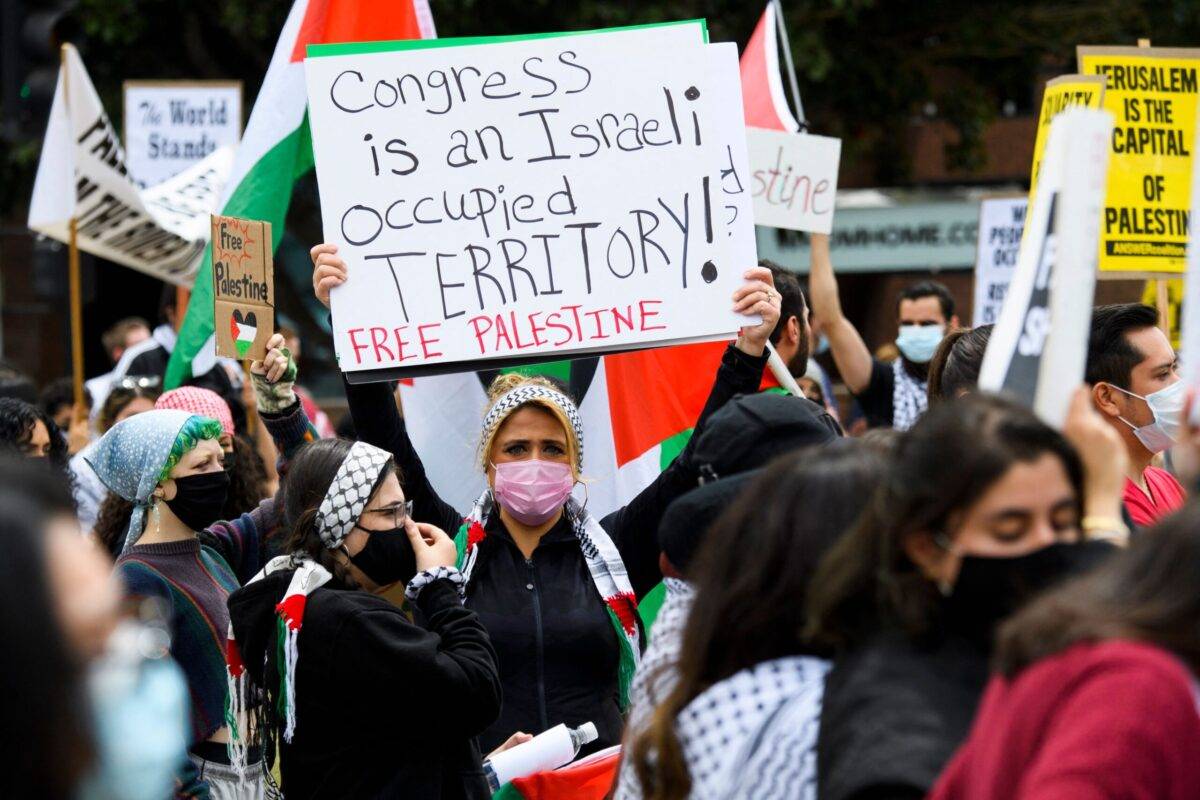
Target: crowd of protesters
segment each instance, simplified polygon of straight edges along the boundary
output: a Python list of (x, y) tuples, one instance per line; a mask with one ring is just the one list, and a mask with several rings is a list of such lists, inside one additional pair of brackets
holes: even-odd
[[(688, 443), (658, 477), (620, 509), (599, 518), (572, 491), (589, 477), (578, 401), (556, 380), (506, 373), (493, 380), (479, 428), (478, 464), (488, 487), (468, 509), (449, 505), (428, 476), (388, 383), (345, 384), (348, 439), (297, 389), (296, 337), (275, 334), (248, 368), (214, 359), (190, 384), (164, 392), (163, 374), (174, 343), (174, 293), (165, 294), (156, 329), (137, 317), (119, 321), (103, 336), (113, 369), (87, 382), (86, 404), (76, 405), (69, 380), (37, 389), (19, 370), (0, 363), (0, 521), (8, 547), (0, 566), (4, 751), (0, 796), (18, 798), (479, 798), (491, 796), (483, 761), (561, 723), (597, 731), (583, 752), (613, 759), (605, 794), (620, 798), (1188, 798), (1200, 787), (1200, 590), (1200, 514), (1187, 498), (1200, 470), (1200, 442), (1175, 354), (1153, 308), (1132, 303), (1093, 310), (1085, 378), (1059, 431), (1013, 400), (976, 387), (992, 328), (961, 329), (951, 292), (933, 281), (908, 286), (896, 301), (896, 361), (879, 361), (843, 314), (827, 236), (814, 235), (808, 294), (792, 273), (771, 264), (748, 268), (732, 309), (760, 318), (726, 348)], [(353, 273), (331, 244), (312, 248), (314, 297), (323, 304)], [(811, 357), (825, 348), (870, 431), (846, 437), (831, 379)], [(795, 398), (763, 378), (773, 346), (805, 394)], [(662, 583), (666, 599), (651, 622), (637, 604)]]

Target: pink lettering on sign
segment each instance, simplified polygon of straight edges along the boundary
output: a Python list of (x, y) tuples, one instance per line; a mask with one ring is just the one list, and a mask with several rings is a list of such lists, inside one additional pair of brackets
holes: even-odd
[(549, 344), (553, 347), (576, 347), (592, 342), (606, 340), (622, 334), (666, 330), (667, 326), (661, 323), (660, 307), (663, 300), (651, 299), (623, 305), (589, 309), (576, 305), (568, 305), (549, 312), (519, 313), (514, 311), (476, 316), (468, 320), (480, 356), (511, 353)]

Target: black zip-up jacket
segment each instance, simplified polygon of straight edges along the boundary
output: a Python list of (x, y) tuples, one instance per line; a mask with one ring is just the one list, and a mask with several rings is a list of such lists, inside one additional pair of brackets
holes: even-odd
[[(298, 659), (295, 678), (297, 726), (291, 744), (280, 740), (282, 789), (288, 800), (415, 797), (448, 800), (481, 800), (490, 797), (475, 739), (499, 712), (500, 692), (495, 655), (477, 615), (460, 604), (455, 587), (444, 579), (423, 588), (415, 604), (426, 626), (415, 625), (391, 602), (366, 592), (340, 588), (335, 581), (310, 593), (297, 643)], [(234, 592), (228, 599), (232, 626), (250, 676), (257, 686), (278, 685), (275, 605), (282, 599), (294, 571), (277, 572)]]
[[(518, 730), (535, 734), (562, 722), (574, 727), (590, 720), (595, 723), (600, 737), (585, 753), (620, 743), (622, 724), (618, 683), (619, 641), (605, 606), (596, 591), (583, 555), (567, 522), (562, 521), (545, 534), (527, 562), (496, 513), (488, 522), (488, 535), (481, 545), (467, 597), (467, 606), (477, 612), (496, 649), (504, 696), (500, 716), (480, 737), (481, 750), (489, 752)], [(691, 460), (692, 446), (708, 417), (736, 394), (756, 392), (768, 357), (751, 357), (731, 345), (725, 352), (712, 389), (688, 446), (660, 476), (627, 505), (600, 520), (620, 553), (639, 599), (659, 582), (657, 529), (663, 512), (672, 500), (697, 485), (698, 476)], [(385, 383), (346, 385), (348, 402), (359, 439), (392, 452), (402, 472), (404, 489), (416, 520), (434, 524), (453, 536), (463, 521), (463, 514), (442, 500), (431, 485)]]

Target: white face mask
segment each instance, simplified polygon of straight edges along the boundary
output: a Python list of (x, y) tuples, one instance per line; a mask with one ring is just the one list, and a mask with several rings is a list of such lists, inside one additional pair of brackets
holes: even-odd
[(1133, 429), (1134, 434), (1150, 453), (1155, 454), (1165, 451), (1177, 443), (1183, 409), (1186, 401), (1184, 381), (1180, 380), (1149, 395), (1143, 396), (1113, 385), (1118, 391), (1145, 401), (1155, 420), (1150, 424), (1138, 427), (1122, 417), (1117, 418)]

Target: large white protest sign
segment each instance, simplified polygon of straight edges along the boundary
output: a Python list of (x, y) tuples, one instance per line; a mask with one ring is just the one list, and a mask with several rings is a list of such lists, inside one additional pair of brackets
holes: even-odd
[(1016, 270), (981, 366), (979, 389), (1010, 394), (1031, 406), (1049, 424), (1062, 427), (1072, 393), (1083, 380), (1097, 265), (1097, 250), (1108, 157), (1108, 146), (1113, 124), (1111, 113), (1097, 110), (1073, 109), (1062, 113), (1052, 121), (1034, 205), (1027, 217), (1028, 230), (1021, 244)]
[(748, 170), (720, 117), (741, 106), (736, 60), (704, 42), (697, 25), (667, 26), (445, 47), (324, 55), (306, 59), (311, 121), (326, 240), (335, 243), (350, 269), (350, 279), (333, 293), (333, 326), (340, 367), (349, 373), (378, 370), (424, 372), (463, 368), (465, 362), (542, 359), (726, 337), (748, 320), (731, 313), (731, 296), (755, 260), (752, 223), (744, 198)]
[(759, 128), (746, 128), (749, 154), (755, 221), (759, 225), (827, 234), (831, 231), (840, 159), (841, 139), (802, 133), (789, 133)]
[(67, 56), (60, 72), (31, 199), (28, 224), (34, 231), (67, 243), (70, 219), (76, 218), (79, 249), (178, 285), (191, 286), (209, 235), (209, 215), (219, 201), (233, 162), (232, 149), (222, 148), (165, 183), (140, 191), (128, 177), (120, 142), (76, 51), (67, 45)]
[(1026, 215), (1027, 196), (985, 198), (980, 202), (973, 312), (973, 326), (996, 323), (1015, 268)]
[(134, 182), (143, 188), (161, 183), (201, 161), (221, 147), (236, 147), (241, 136), (242, 86), (240, 81), (125, 81), (124, 86), (124, 131), (126, 166)]

